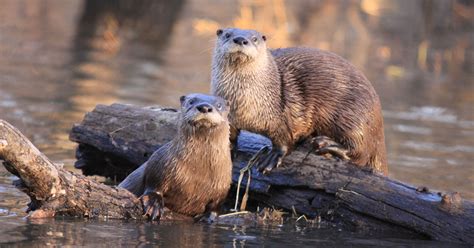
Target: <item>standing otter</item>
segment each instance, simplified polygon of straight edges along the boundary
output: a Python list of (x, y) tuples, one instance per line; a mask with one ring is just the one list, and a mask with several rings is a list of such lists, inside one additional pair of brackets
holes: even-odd
[(227, 118), (228, 111), (223, 98), (201, 94), (191, 94), (181, 98), (181, 112), (178, 124), (178, 132), (175, 138), (161, 147), (142, 165), (121, 182), (118, 186), (126, 189), (140, 197), (143, 204), (145, 214), (153, 220), (160, 218), (163, 205), (177, 213), (193, 216), (207, 212), (216, 210), (225, 199), (231, 184), (231, 177), (232, 165), (230, 152), (229, 125)]
[(235, 139), (240, 129), (263, 134), (271, 139), (274, 149), (258, 161), (259, 170), (269, 171), (280, 164), (284, 156), (292, 149), (297, 142), (309, 137), (328, 136), (347, 149), (347, 154), (355, 164), (372, 168), (378, 172), (387, 173), (383, 123), (380, 101), (373, 87), (364, 75), (346, 60), (330, 52), (309, 48), (285, 48), (273, 50), (267, 49), (265, 36), (256, 31), (231, 28), (217, 31), (217, 39), (212, 64), (211, 93), (227, 100), (230, 107), (229, 120), (234, 131), (230, 137)]

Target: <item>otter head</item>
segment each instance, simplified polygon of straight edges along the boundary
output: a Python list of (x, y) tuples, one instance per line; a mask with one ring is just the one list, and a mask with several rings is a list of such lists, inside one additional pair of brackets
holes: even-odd
[(228, 119), (227, 121), (228, 109), (225, 100), (220, 97), (210, 95), (195, 93), (180, 97), (181, 105), (182, 125), (187, 126), (192, 126), (191, 130), (209, 129), (213, 129), (219, 126), (226, 125), (228, 126)]
[(266, 37), (257, 31), (234, 28), (218, 29), (217, 32), (217, 38), (215, 50), (215, 59), (226, 59), (232, 63), (246, 63), (254, 61), (266, 53), (267, 49), (266, 44)]

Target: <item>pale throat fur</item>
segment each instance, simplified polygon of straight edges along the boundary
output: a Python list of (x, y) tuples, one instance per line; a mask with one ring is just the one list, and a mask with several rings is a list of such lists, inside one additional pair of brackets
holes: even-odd
[[(210, 165), (228, 166), (229, 171), (231, 171), (230, 147), (229, 132), (229, 123), (226, 121), (212, 128), (200, 129), (188, 127), (190, 126), (183, 123), (181, 129), (177, 132), (182, 138), (173, 140), (173, 146), (175, 151), (180, 151), (175, 159), (180, 160), (189, 166), (183, 166), (182, 169), (193, 171), (197, 169), (197, 171), (202, 171), (198, 166), (205, 168), (207, 173), (211, 176), (221, 176), (230, 177), (230, 172), (222, 175), (223, 170)], [(206, 147), (206, 151), (207, 156), (203, 156), (195, 153), (202, 153), (202, 147)]]
[[(211, 93), (227, 100), (230, 107), (229, 121), (237, 128), (247, 130), (253, 132), (264, 132), (282, 120), (283, 110), (274, 107), (281, 104), (280, 96), (281, 90), (280, 76), (278, 74), (278, 68), (268, 48), (265, 53), (261, 53), (255, 58), (248, 59), (239, 63), (239, 61), (231, 58), (232, 54), (225, 54), (217, 49), (214, 53), (212, 64), (212, 70)], [(254, 125), (258, 119), (259, 125)], [(263, 120), (262, 116), (266, 116)]]

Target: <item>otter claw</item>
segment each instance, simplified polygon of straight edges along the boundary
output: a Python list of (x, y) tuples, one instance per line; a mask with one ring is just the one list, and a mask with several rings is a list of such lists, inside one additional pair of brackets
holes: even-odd
[(349, 151), (347, 149), (343, 148), (340, 144), (326, 136), (319, 136), (314, 138), (313, 138), (312, 142), (314, 147), (315, 147), (315, 154), (320, 155), (330, 154), (335, 157), (337, 157), (343, 160), (350, 160), (350, 158), (348, 155)]
[(342, 148), (336, 147), (326, 147), (318, 149), (314, 152), (318, 155), (330, 154), (342, 160), (350, 160), (350, 157), (347, 155), (348, 151)]
[(148, 192), (150, 193), (146, 193), (140, 197), (140, 200), (142, 204), (144, 211), (144, 215), (148, 218), (153, 221), (159, 220), (163, 214), (164, 200), (160, 192)]
[(256, 159), (256, 163), (255, 163), (258, 169), (258, 171), (264, 173), (262, 174), (266, 174), (270, 172), (281, 164), (283, 158), (283, 154), (278, 150), (272, 149), (263, 154), (263, 153), (259, 155)]

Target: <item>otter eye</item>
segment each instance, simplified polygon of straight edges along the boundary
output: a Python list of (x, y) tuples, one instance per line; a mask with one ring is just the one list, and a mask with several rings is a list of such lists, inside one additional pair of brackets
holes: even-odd
[(219, 110), (223, 109), (222, 108), (222, 104), (221, 103), (217, 103), (216, 106), (218, 109)]
[(257, 37), (253, 37), (252, 40), (253, 42), (257, 42), (258, 41)]
[(265, 42), (266, 40), (267, 39), (265, 35), (263, 35), (262, 38)]
[(230, 33), (226, 33), (225, 36), (225, 38), (230, 38), (231, 34)]
[(195, 103), (195, 99), (191, 99), (188, 103), (189, 105), (193, 105)]

